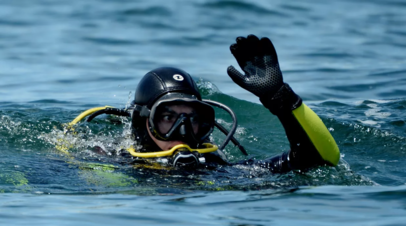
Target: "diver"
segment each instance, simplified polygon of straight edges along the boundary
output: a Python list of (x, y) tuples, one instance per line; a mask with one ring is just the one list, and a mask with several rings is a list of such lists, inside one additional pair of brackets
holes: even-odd
[[(131, 117), (131, 129), (132, 137), (135, 141), (135, 148), (127, 149), (127, 155), (137, 161), (152, 162), (175, 167), (182, 167), (193, 168), (204, 167), (211, 168), (220, 165), (255, 165), (266, 168), (275, 173), (282, 173), (294, 170), (304, 170), (315, 166), (326, 165), (334, 166), (338, 164), (340, 153), (335, 141), (322, 121), (283, 80), (275, 48), (270, 40), (265, 37), (260, 39), (253, 34), (246, 37), (237, 37), (236, 42), (229, 47), (244, 74), (240, 72), (232, 66), (227, 67), (227, 73), (235, 83), (257, 96), (265, 108), (278, 117), (284, 128), (290, 144), (290, 150), (272, 158), (261, 160), (249, 159), (230, 164), (222, 151), (230, 140), (246, 155), (245, 149), (233, 137), (237, 124), (235, 116), (231, 109), (220, 103), (209, 100), (203, 100), (195, 82), (189, 74), (180, 69), (169, 67), (161, 67), (148, 72), (141, 80), (136, 88), (135, 97), (130, 107), (126, 109), (103, 108), (96, 111), (91, 111), (74, 120), (72, 125), (85, 116), (94, 113), (88, 118), (88, 122), (98, 115), (104, 113)], [(228, 131), (215, 121), (215, 111), (213, 107), (221, 108), (230, 113), (234, 121), (232, 129)], [(226, 140), (219, 147), (209, 141), (215, 126), (227, 135)]]

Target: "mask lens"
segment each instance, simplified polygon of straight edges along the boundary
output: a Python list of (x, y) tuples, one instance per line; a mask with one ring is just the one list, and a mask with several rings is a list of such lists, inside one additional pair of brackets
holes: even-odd
[(158, 114), (154, 117), (154, 123), (156, 126), (159, 133), (164, 134), (168, 133), (178, 119), (179, 115), (178, 114), (165, 111), (161, 112), (156, 113)]
[(196, 139), (202, 139), (208, 136), (212, 129), (214, 125), (214, 111), (211, 107), (204, 105), (200, 106), (195, 103), (164, 103), (156, 107), (155, 112), (151, 117), (153, 122), (154, 130), (159, 133), (160, 137), (166, 138), (164, 140), (169, 140), (173, 137), (178, 133), (183, 136), (185, 132), (192, 133)]
[(194, 112), (189, 114), (185, 113), (179, 113), (181, 114), (175, 113), (170, 111), (170, 107), (167, 112), (166, 110), (165, 110), (155, 116), (154, 124), (155, 124), (160, 134), (166, 134), (175, 126), (188, 123), (190, 122), (192, 129), (193, 134), (195, 135), (199, 134), (200, 131), (202, 126), (208, 123), (209, 122), (205, 122), (205, 118)]

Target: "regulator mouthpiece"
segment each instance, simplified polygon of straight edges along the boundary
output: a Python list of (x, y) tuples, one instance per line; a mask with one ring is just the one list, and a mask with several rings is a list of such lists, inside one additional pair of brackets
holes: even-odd
[(175, 154), (172, 159), (172, 163), (173, 167), (178, 168), (196, 168), (200, 163), (199, 158), (193, 153), (188, 150), (181, 150)]

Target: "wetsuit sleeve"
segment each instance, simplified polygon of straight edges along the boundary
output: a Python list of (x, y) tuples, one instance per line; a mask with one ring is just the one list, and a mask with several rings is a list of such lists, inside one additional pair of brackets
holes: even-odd
[(337, 165), (340, 157), (340, 153), (337, 144), (324, 124), (318, 116), (309, 107), (302, 103), (301, 106), (297, 108), (290, 113), (278, 115), (278, 116), (284, 128), (289, 141), (291, 150), (275, 157), (261, 161), (257, 163), (268, 168), (274, 172), (279, 172), (281, 173), (297, 169), (306, 169), (315, 166), (327, 164), (333, 166)]
[(262, 98), (261, 101), (269, 110), (279, 118), (284, 128), (289, 141), (291, 150), (274, 157), (264, 160), (256, 161), (250, 160), (244, 164), (252, 164), (267, 168), (274, 172), (281, 173), (293, 170), (300, 170), (309, 168), (315, 166), (327, 164), (333, 166), (337, 165), (340, 157), (340, 151), (334, 139), (320, 118), (308, 106), (304, 104), (299, 96), (295, 94), (286, 83), (273, 99), (266, 99)]

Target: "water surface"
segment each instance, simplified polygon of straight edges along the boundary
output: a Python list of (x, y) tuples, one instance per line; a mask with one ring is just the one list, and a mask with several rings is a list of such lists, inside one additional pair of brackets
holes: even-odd
[[(187, 225), (282, 225), (290, 224), (315, 225), (338, 224), (367, 225), (403, 225), (405, 220), (405, 158), (406, 154), (405, 121), (406, 96), (405, 15), (406, 4), (402, 1), (390, 0), (325, 2), (317, 0), (294, 2), (279, 1), (209, 0), (185, 1), (110, 1), (100, 0), (78, 1), (19, 0), (0, 3), (0, 126), (0, 225), (103, 225), (125, 223)], [(265, 170), (249, 167), (226, 167), (215, 170), (186, 172), (139, 168), (123, 163), (121, 159), (100, 157), (88, 151), (95, 145), (117, 148), (128, 144), (128, 120), (101, 116), (92, 123), (80, 125), (80, 136), (63, 136), (63, 125), (88, 108), (109, 105), (124, 108), (131, 100), (137, 83), (147, 71), (160, 66), (180, 67), (192, 74), (205, 98), (219, 101), (231, 107), (237, 114), (239, 125), (236, 135), (252, 157), (263, 159), (290, 149), (280, 122), (259, 104), (257, 97), (239, 88), (226, 74), (226, 67), (237, 64), (228, 49), (237, 36), (252, 34), (270, 37), (277, 50), (285, 80), (322, 119), (338, 143), (342, 156), (338, 167), (322, 167), (306, 172), (293, 172), (282, 175), (273, 175)], [(75, 143), (68, 157), (55, 147), (61, 137)], [(225, 151), (230, 161), (237, 161), (245, 157), (230, 144)], [(217, 110), (218, 122), (230, 127), (231, 118)], [(213, 137), (218, 144), (223, 137), (217, 131)]]

